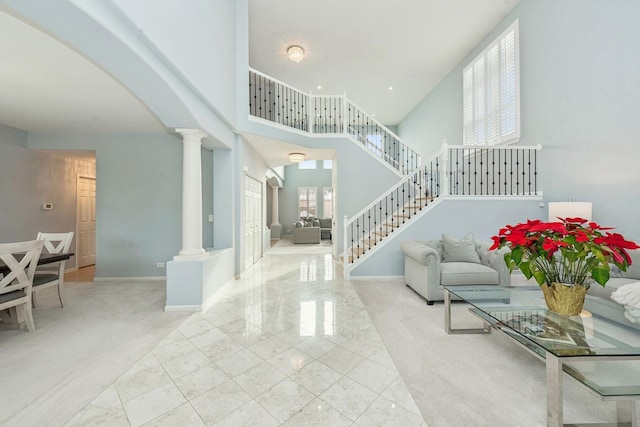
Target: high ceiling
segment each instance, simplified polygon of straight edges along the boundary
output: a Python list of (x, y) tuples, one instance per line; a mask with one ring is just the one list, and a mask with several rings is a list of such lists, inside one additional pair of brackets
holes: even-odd
[[(306, 92), (333, 95), (345, 93), (351, 101), (384, 124), (391, 125), (399, 123), (478, 43), (520, 0), (324, 0), (315, 2), (296, 0), (250, 0), (250, 65), (254, 68)], [(287, 59), (286, 50), (289, 45), (301, 45), (305, 51), (304, 61), (295, 63)]]
[[(346, 91), (351, 100), (386, 124), (397, 124), (513, 7), (518, 0), (328, 0), (314, 2), (296, 0), (250, 0), (250, 64), (255, 68), (303, 90), (327, 94), (340, 94)], [(163, 132), (163, 126), (133, 95), (97, 66), (47, 35), (0, 11), (0, 75), (0, 123), (28, 131), (69, 132)], [(306, 50), (306, 58), (298, 64), (287, 60), (285, 52), (289, 44), (301, 44)]]
[(98, 67), (68, 47), (38, 30), (5, 13), (0, 11), (0, 67), (0, 124), (28, 131), (57, 132), (164, 132), (163, 127), (145, 107), (120, 84)]

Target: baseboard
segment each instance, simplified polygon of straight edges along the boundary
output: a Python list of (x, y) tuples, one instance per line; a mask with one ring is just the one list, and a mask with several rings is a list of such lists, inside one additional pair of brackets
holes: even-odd
[(386, 279), (393, 279), (395, 280), (400, 279), (404, 279), (404, 276), (400, 275), (396, 276), (351, 276), (350, 280), (352, 281), (356, 280), (363, 281), (378, 281)]
[(100, 281), (142, 281), (146, 282), (157, 281), (166, 281), (166, 276), (150, 276), (148, 277), (95, 277), (93, 282)]
[(212, 307), (218, 300), (221, 294), (223, 294), (225, 290), (232, 286), (233, 283), (238, 279), (232, 278), (227, 282), (219, 289), (204, 302), (201, 306), (201, 311), (205, 311)]
[(164, 311), (167, 312), (180, 312), (184, 311), (193, 312), (197, 312), (202, 311), (202, 306), (200, 305), (176, 305), (174, 306), (165, 306)]

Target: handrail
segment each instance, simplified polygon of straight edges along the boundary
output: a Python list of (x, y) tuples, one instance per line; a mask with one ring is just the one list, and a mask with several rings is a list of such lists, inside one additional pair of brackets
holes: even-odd
[(345, 95), (315, 95), (310, 92), (306, 93), (252, 68), (249, 68), (249, 111), (250, 115), (298, 130), (316, 134), (348, 134), (364, 146), (370, 153), (402, 174), (407, 175), (420, 164), (420, 157), (417, 151), (412, 149), (393, 132), (348, 99)]
[(350, 218), (344, 216), (343, 255), (345, 277), (349, 277), (350, 265), (371, 250), (405, 223), (438, 198), (442, 196), (536, 196), (540, 194), (537, 187), (537, 158), (536, 153), (542, 149), (542, 145), (528, 146), (521, 145), (501, 146), (481, 146), (449, 145), (445, 143), (438, 152), (371, 203)]

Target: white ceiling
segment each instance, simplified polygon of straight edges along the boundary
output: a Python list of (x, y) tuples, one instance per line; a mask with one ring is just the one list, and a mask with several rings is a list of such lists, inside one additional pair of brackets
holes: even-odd
[(162, 125), (131, 93), (105, 72), (66, 46), (42, 32), (5, 13), (0, 11), (0, 66), (0, 124), (28, 131), (57, 132), (164, 132)]
[[(386, 125), (394, 125), (400, 122), (478, 43), (520, 0), (325, 0), (319, 1), (283, 0), (250, 0), (250, 66), (304, 91), (310, 91), (316, 94), (341, 94), (345, 92), (351, 101)], [(305, 59), (297, 64), (286, 58), (286, 48), (293, 44), (301, 45), (306, 51)]]
[[(346, 93), (353, 102), (385, 124), (398, 124), (420, 100), (516, 5), (519, 0), (326, 0), (315, 2), (296, 0), (250, 0), (250, 66), (306, 91), (328, 94)], [(0, 123), (23, 130), (49, 132), (164, 132), (163, 126), (131, 93), (98, 67), (51, 37), (0, 11), (0, 79)], [(249, 136), (250, 141), (273, 167), (286, 163), (286, 154), (296, 147)], [(293, 63), (286, 58), (286, 46), (298, 43), (305, 48), (306, 56), (301, 63)], [(312, 158), (332, 158), (332, 152), (304, 150)]]

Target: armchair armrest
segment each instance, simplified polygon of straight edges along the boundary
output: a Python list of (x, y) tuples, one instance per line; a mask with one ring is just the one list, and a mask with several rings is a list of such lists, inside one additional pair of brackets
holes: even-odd
[(504, 248), (497, 250), (489, 250), (493, 243), (485, 242), (476, 242), (476, 248), (482, 264), (492, 268), (498, 272), (499, 276), (499, 286), (511, 286), (511, 273), (504, 260), (504, 255), (509, 252), (509, 248)]
[(431, 247), (413, 240), (409, 240), (401, 242), (401, 249), (405, 256), (407, 256), (420, 263), (427, 266), (432, 263), (435, 265), (439, 265), (440, 261), (440, 256), (437, 250)]

